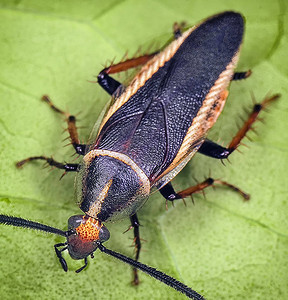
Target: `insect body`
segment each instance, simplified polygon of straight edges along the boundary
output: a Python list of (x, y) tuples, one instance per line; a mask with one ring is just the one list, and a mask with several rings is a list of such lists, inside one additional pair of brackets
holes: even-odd
[(208, 130), (214, 124), (222, 109), (228, 94), (226, 89), (233, 76), (238, 57), (243, 31), (243, 20), (239, 14), (231, 13), (226, 13), (209, 20), (197, 28), (193, 28), (186, 32), (166, 49), (150, 60), (133, 81), (117, 98), (107, 113), (101, 125), (96, 141), (88, 149), (80, 168), (77, 187), (79, 200), (81, 209), (90, 216), (102, 221), (113, 220), (133, 215), (144, 203), (148, 197), (152, 188), (160, 189), (165, 185), (182, 169), (192, 156), (201, 146)]
[[(113, 101), (102, 122), (94, 140), (86, 145), (80, 144), (75, 125), (75, 117), (67, 115), (68, 128), (73, 146), (78, 154), (83, 155), (81, 164), (63, 164), (43, 156), (31, 157), (18, 163), (19, 167), (28, 161), (41, 159), (51, 165), (64, 170), (78, 172), (76, 182), (76, 194), (79, 205), (84, 214), (70, 217), (67, 232), (19, 218), (0, 215), (0, 223), (37, 229), (65, 236), (68, 242), (55, 245), (55, 250), (64, 270), (67, 271), (67, 265), (62, 255), (62, 251), (67, 249), (73, 259), (84, 259), (85, 263), (81, 270), (87, 265), (87, 259), (97, 248), (130, 264), (136, 269), (140, 269), (178, 290), (195, 299), (203, 299), (199, 294), (177, 281), (158, 271), (105, 248), (102, 243), (108, 240), (111, 235), (103, 223), (129, 217), (134, 231), (137, 252), (135, 260), (138, 260), (141, 246), (139, 234), (139, 223), (136, 213), (143, 205), (153, 190), (160, 190), (161, 194), (168, 200), (180, 199), (215, 183), (211, 178), (198, 185), (176, 193), (170, 182), (182, 169), (197, 151), (215, 158), (227, 158), (237, 147), (256, 118), (262, 107), (258, 105), (240, 131), (233, 139), (228, 147), (224, 148), (206, 139), (206, 134), (216, 121), (223, 108), (228, 95), (227, 89), (230, 81), (247, 77), (249, 73), (234, 73), (237, 62), (245, 24), (241, 15), (233, 12), (225, 12), (210, 18), (182, 34), (175, 34), (176, 40), (161, 52), (142, 56), (104, 69), (98, 76), (98, 83), (113, 96)], [(126, 89), (109, 75), (141, 64), (145, 64)], [(48, 97), (42, 97), (57, 113), (66, 114), (54, 106)], [(134, 283), (138, 281), (137, 272), (134, 271)], [(235, 187), (225, 182), (217, 182), (236, 189)], [(249, 196), (238, 190), (245, 198)], [(273, 98), (264, 100), (264, 105)]]
[[(243, 20), (241, 15), (233, 13), (226, 13), (208, 20), (198, 27), (190, 29), (164, 50), (149, 60), (129, 86), (125, 90), (120, 84), (110, 92), (117, 97), (100, 125), (98, 136), (93, 144), (86, 147), (83, 161), (80, 165), (77, 180), (77, 195), (80, 207), (85, 212), (88, 223), (81, 221), (81, 232), (76, 226), (77, 238), (82, 239), (91, 229), (90, 220), (95, 219), (100, 229), (104, 228), (101, 222), (110, 221), (133, 216), (145, 202), (153, 188), (160, 189), (164, 186), (182, 169), (192, 156), (203, 144), (206, 133), (215, 122), (222, 109), (228, 94), (227, 88), (233, 76), (238, 57), (243, 34)], [(105, 84), (112, 85), (111, 77), (106, 76)], [(103, 79), (99, 75), (99, 83), (103, 83)], [(98, 233), (96, 229), (95, 241)], [(68, 249), (73, 246), (69, 243)], [(84, 258), (89, 254), (85, 252)]]

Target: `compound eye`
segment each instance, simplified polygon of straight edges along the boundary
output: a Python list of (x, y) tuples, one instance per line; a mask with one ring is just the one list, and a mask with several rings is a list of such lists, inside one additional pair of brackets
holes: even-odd
[(98, 244), (104, 242), (108, 240), (110, 236), (108, 229), (98, 220), (87, 216), (80, 215), (76, 215), (69, 218), (68, 222), (68, 226), (69, 230), (74, 232), (72, 234), (68, 235), (67, 239), (68, 245), (68, 249), (70, 256), (74, 259), (81, 259), (87, 257), (97, 249)]
[(79, 226), (85, 222), (85, 220), (83, 220), (84, 215), (74, 215), (76, 216), (71, 216), (68, 220), (68, 230), (71, 230), (76, 231), (74, 230), (72, 229), (76, 229)]

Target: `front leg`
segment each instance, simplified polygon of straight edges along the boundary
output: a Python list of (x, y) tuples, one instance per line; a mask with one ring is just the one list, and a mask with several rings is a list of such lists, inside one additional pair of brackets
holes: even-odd
[(20, 168), (25, 164), (30, 161), (37, 160), (43, 160), (47, 162), (50, 166), (65, 170), (65, 173), (68, 172), (78, 171), (79, 164), (63, 163), (58, 162), (51, 158), (43, 156), (33, 156), (35, 157), (30, 157), (20, 161), (16, 163), (16, 167), (19, 168)]

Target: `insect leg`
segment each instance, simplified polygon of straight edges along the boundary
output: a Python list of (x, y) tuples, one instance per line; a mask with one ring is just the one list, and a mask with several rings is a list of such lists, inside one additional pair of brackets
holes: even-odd
[[(158, 53), (160, 53), (158, 51), (154, 52), (154, 53), (141, 56), (124, 61), (117, 64), (113, 64), (110, 66), (102, 70), (97, 77), (99, 85), (107, 92), (111, 95), (113, 95), (119, 88), (123, 87), (120, 82), (119, 82), (107, 74), (113, 74), (128, 70), (145, 64)], [(182, 36), (181, 30), (184, 26), (184, 24), (180, 24), (176, 23), (173, 26), (173, 30), (174, 38), (176, 39)]]
[(109, 76), (109, 74), (113, 74), (129, 70), (129, 69), (137, 67), (146, 63), (154, 56), (158, 53), (156, 51), (155, 53), (149, 54), (126, 60), (117, 64), (114, 64), (102, 70), (97, 77), (99, 85), (107, 92), (111, 95), (113, 95), (118, 89), (122, 87), (121, 83)]
[(30, 157), (20, 161), (16, 163), (17, 168), (19, 168), (23, 166), (26, 163), (30, 161), (37, 160), (43, 160), (47, 162), (50, 166), (56, 167), (56, 168), (65, 170), (65, 172), (78, 171), (78, 168), (79, 164), (75, 164), (63, 163), (58, 162), (51, 158), (43, 156), (36, 156), (34, 157)]
[(244, 199), (246, 201), (250, 199), (250, 195), (244, 192), (237, 187), (227, 182), (220, 180), (215, 180), (212, 178), (207, 178), (206, 180), (194, 186), (192, 186), (182, 191), (176, 193), (171, 183), (169, 183), (163, 187), (159, 190), (162, 195), (166, 200), (173, 201), (178, 199), (182, 199), (192, 195), (192, 194), (197, 193), (202, 191), (206, 188), (214, 185), (217, 184), (225, 186), (239, 193)]
[[(68, 243), (58, 243), (60, 244), (55, 244), (54, 247), (56, 254), (56, 255), (58, 258), (64, 271), (67, 272), (68, 269), (66, 261), (63, 257), (62, 254), (62, 252), (68, 249), (67, 244)], [(58, 248), (60, 247), (64, 247), (63, 248), (59, 250)]]
[(77, 273), (81, 272), (81, 271), (87, 267), (88, 263), (88, 260), (86, 256), (84, 259), (84, 265), (80, 268), (75, 271)]
[(232, 152), (227, 148), (221, 146), (214, 142), (207, 139), (205, 139), (205, 140), (199, 149), (198, 152), (207, 156), (218, 159), (224, 159), (228, 157)]
[(182, 31), (185, 25), (185, 23), (184, 22), (179, 24), (180, 23), (175, 22), (173, 25), (173, 32), (174, 38), (175, 40), (182, 36)]
[(215, 158), (219, 159), (223, 159), (228, 158), (229, 155), (240, 145), (242, 140), (246, 135), (249, 130), (252, 129), (252, 125), (257, 121), (259, 113), (264, 109), (272, 102), (278, 99), (281, 96), (277, 94), (266, 98), (260, 103), (254, 105), (254, 107), (247, 120), (240, 129), (236, 135), (235, 135), (227, 148), (225, 148), (211, 141), (206, 139), (199, 149), (198, 151), (202, 154)]
[(61, 110), (54, 105), (51, 100), (47, 95), (42, 96), (42, 100), (46, 102), (54, 111), (63, 115), (66, 117), (66, 121), (68, 126), (68, 130), (71, 141), (72, 144), (77, 154), (82, 155), (86, 154), (85, 153), (86, 145), (84, 144), (80, 144), (79, 137), (78, 139), (78, 134), (76, 124), (76, 117), (72, 115)]
[[(136, 213), (130, 217), (131, 225), (134, 229), (134, 240), (136, 253), (135, 260), (138, 261), (139, 259), (141, 247), (140, 233), (139, 230), (140, 224)], [(139, 283), (138, 273), (137, 268), (133, 268), (133, 279), (132, 283), (135, 285), (138, 285)]]
[(253, 71), (249, 70), (245, 72), (235, 72), (232, 79), (234, 81), (245, 79), (249, 77), (252, 73), (252, 72)]

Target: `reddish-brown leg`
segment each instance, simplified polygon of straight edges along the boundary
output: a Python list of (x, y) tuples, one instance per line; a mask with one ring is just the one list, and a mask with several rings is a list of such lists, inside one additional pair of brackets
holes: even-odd
[(217, 185), (222, 185), (227, 187), (239, 193), (243, 198), (246, 201), (250, 199), (250, 195), (246, 193), (237, 187), (225, 181), (219, 180), (215, 180), (212, 178), (207, 178), (206, 180), (194, 186), (192, 186), (186, 189), (176, 193), (173, 188), (172, 184), (170, 182), (159, 190), (161, 194), (165, 197), (166, 200), (173, 201), (179, 199), (183, 199), (194, 194), (194, 193), (198, 193), (209, 187)]
[(238, 148), (241, 142), (246, 135), (248, 131), (253, 129), (252, 125), (258, 120), (259, 113), (264, 109), (272, 102), (276, 101), (279, 97), (281, 96), (277, 94), (270, 97), (265, 98), (261, 103), (255, 104), (252, 111), (246, 121), (237, 133), (232, 139), (228, 147), (226, 148), (219, 145), (207, 139), (203, 143), (198, 151), (203, 154), (214, 158), (221, 159), (229, 158), (228, 157), (232, 152)]
[(109, 74), (113, 74), (129, 70), (129, 69), (137, 67), (145, 64), (146, 63), (158, 53), (156, 52), (154, 53), (145, 55), (130, 59), (127, 60), (116, 64), (112, 64), (112, 65), (102, 70), (97, 77), (99, 85), (107, 92), (111, 95), (115, 96), (117, 90), (117, 95), (121, 94), (122, 87), (121, 83), (116, 80), (110, 76), (109, 75)]
[(68, 127), (67, 129), (70, 137), (71, 143), (73, 146), (77, 154), (84, 155), (85, 151), (86, 145), (82, 144), (80, 144), (80, 141), (78, 135), (76, 124), (76, 117), (68, 113), (61, 110), (55, 106), (49, 97), (50, 96), (44, 95), (41, 99), (48, 104), (54, 111), (65, 116)]
[[(131, 228), (135, 229), (134, 230), (134, 240), (133, 238), (136, 253), (135, 258), (136, 261), (140, 260), (139, 259), (141, 247), (140, 233), (139, 230), (140, 224), (136, 213), (134, 215), (130, 217), (131, 224)], [(138, 285), (139, 283), (139, 281), (138, 272), (136, 268), (133, 268), (133, 279), (132, 284), (134, 285)]]

